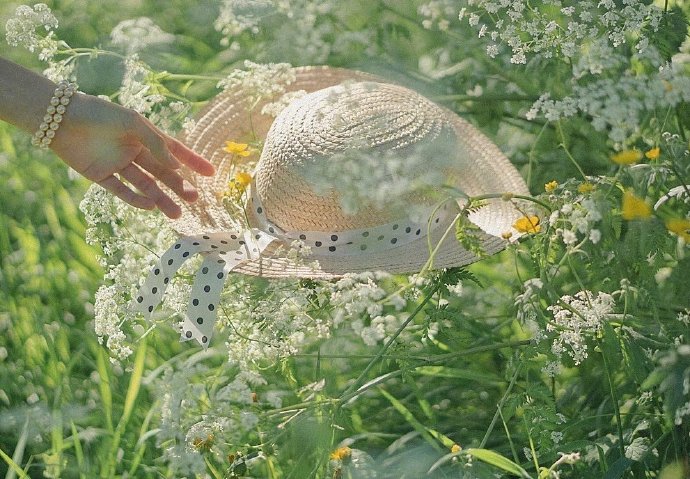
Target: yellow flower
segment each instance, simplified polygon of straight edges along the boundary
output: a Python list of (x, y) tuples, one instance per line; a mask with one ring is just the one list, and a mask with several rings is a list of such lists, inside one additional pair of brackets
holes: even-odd
[(238, 143), (231, 141), (226, 141), (223, 150), (228, 153), (243, 157), (249, 156), (253, 152), (248, 148), (248, 144), (244, 143)]
[(246, 172), (237, 172), (234, 176), (232, 181), (237, 185), (245, 189), (251, 183), (252, 179), (252, 175)]
[(535, 216), (531, 216), (529, 217), (525, 216), (520, 218), (513, 224), (513, 228), (515, 228), (518, 232), (527, 233), (537, 233), (541, 230), (540, 221), (539, 217)]
[(451, 450), (451, 453), (456, 453), (462, 450), (462, 447), (456, 443), (457, 444), (453, 444), (450, 450)]
[(198, 451), (202, 452), (206, 452), (210, 451), (214, 443), (214, 439), (215, 439), (213, 434), (210, 434), (204, 439), (197, 437), (193, 440), (193, 447)]
[(659, 158), (660, 154), (660, 149), (659, 147), (655, 147), (645, 152), (645, 157), (650, 160), (655, 160)]
[(621, 210), (622, 219), (630, 220), (645, 219), (650, 218), (652, 214), (650, 206), (646, 203), (644, 199), (637, 197), (633, 192), (626, 190), (623, 195)]
[(595, 187), (592, 183), (588, 182), (584, 182), (577, 187), (578, 192), (582, 194), (586, 194), (592, 192), (595, 188)]
[(640, 150), (636, 149), (622, 151), (612, 156), (611, 160), (620, 165), (630, 165), (638, 162), (642, 158), (642, 154)]
[(688, 243), (690, 243), (690, 220), (681, 218), (671, 218), (666, 221), (665, 224), (666, 227), (669, 231), (674, 233), (684, 239)]
[(512, 237), (513, 233), (510, 231), (506, 231), (502, 233), (501, 236), (503, 239), (508, 240)]
[(553, 192), (558, 186), (558, 182), (554, 180), (549, 182), (544, 185), (544, 188), (546, 192)]
[(345, 446), (343, 447), (337, 448), (337, 449), (331, 452), (330, 457), (331, 460), (338, 460), (342, 461), (343, 460), (351, 457), (352, 451), (349, 447)]

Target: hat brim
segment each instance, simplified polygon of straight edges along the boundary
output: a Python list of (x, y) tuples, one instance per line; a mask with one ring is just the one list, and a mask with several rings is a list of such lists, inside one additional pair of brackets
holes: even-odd
[[(262, 105), (276, 99), (270, 99), (258, 104), (250, 112), (249, 95), (240, 88), (225, 91), (213, 99), (200, 113), (194, 127), (181, 137), (183, 142), (213, 163), (217, 171), (214, 177), (204, 177), (187, 170), (182, 174), (199, 190), (199, 199), (194, 203), (184, 203), (182, 218), (173, 222), (173, 228), (182, 235), (194, 235), (213, 232), (237, 230), (243, 219), (231, 216), (224, 206), (218, 193), (225, 191), (236, 170), (232, 157), (222, 150), (227, 140), (244, 141), (265, 138), (274, 120), (272, 116), (261, 114)], [(238, 265), (235, 270), (246, 274), (273, 277), (335, 278), (345, 274), (369, 271), (384, 271), (392, 273), (419, 272), (429, 261), (430, 244), (436, 249), (432, 265), (434, 269), (461, 266), (477, 261), (478, 257), (462, 248), (451, 231), (437, 247), (447, 229), (453, 228), (452, 224), (436, 227), (430, 236), (378, 251), (345, 256), (330, 256), (314, 253), (300, 262), (287, 258), (284, 253), (289, 245), (272, 244), (264, 253), (261, 258)], [(450, 110), (444, 109), (455, 129), (462, 153), (468, 158), (458, 158), (458, 169), (453, 174), (453, 186), (469, 195), (511, 192), (517, 194), (528, 194), (524, 180), (503, 153), (481, 132)], [(496, 198), (469, 215), (469, 219), (482, 229), (479, 238), (486, 253), (493, 254), (503, 249), (507, 243), (500, 235), (508, 231), (518, 234), (511, 226), (522, 214), (510, 203)], [(366, 73), (330, 67), (300, 67), (294, 69), (295, 81), (285, 87), (286, 92), (304, 91), (308, 93), (349, 81), (362, 81), (391, 82)]]

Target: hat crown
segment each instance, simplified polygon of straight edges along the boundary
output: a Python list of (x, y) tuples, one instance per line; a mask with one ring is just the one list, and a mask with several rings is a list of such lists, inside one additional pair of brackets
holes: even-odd
[[(401, 205), (369, 198), (347, 207), (343, 197), (343, 188), (356, 190), (359, 182), (364, 185), (374, 177), (400, 185), (408, 185), (399, 176), (414, 179), (434, 171), (442, 175), (443, 163), (454, 160), (455, 137), (453, 127), (440, 107), (413, 91), (396, 85), (366, 81), (345, 83), (316, 91), (294, 101), (279, 114), (269, 130), (255, 175), (256, 189), (268, 219), (285, 231), (340, 231), (370, 227), (400, 218), (406, 214)], [(407, 192), (402, 195), (413, 196), (417, 204), (420, 200), (419, 194)]]

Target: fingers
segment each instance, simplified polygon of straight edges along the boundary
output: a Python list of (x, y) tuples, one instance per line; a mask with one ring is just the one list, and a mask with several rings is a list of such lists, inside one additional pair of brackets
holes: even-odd
[(132, 206), (148, 210), (155, 208), (156, 204), (153, 199), (137, 193), (128, 187), (113, 175), (112, 175), (99, 182), (101, 186)]
[(158, 130), (155, 126), (142, 116), (137, 114), (136, 119), (133, 123), (135, 133), (150, 152), (155, 159), (168, 168), (175, 169), (179, 168), (181, 163), (186, 165), (196, 172), (205, 176), (211, 176), (215, 173), (215, 169), (212, 164), (179, 141), (166, 135)]
[(206, 176), (211, 176), (215, 173), (215, 169), (212, 164), (179, 141), (169, 137), (167, 139), (168, 148), (177, 159), (182, 163), (186, 165), (199, 174)]
[(119, 174), (128, 181), (149, 199), (153, 201), (156, 206), (167, 216), (173, 219), (181, 217), (181, 209), (158, 185), (154, 179), (143, 171), (133, 163), (128, 164)]
[(134, 132), (141, 142), (151, 153), (154, 158), (167, 168), (176, 169), (180, 167), (180, 162), (173, 156), (165, 139), (165, 135), (159, 131), (156, 127), (145, 118), (137, 113), (131, 112), (135, 115), (131, 124)]
[(159, 163), (155, 161), (147, 150), (143, 150), (134, 161), (145, 170), (162, 182), (182, 199), (191, 202), (196, 201), (198, 197), (198, 192), (194, 187), (185, 181), (179, 173), (175, 170), (168, 169), (161, 167)]

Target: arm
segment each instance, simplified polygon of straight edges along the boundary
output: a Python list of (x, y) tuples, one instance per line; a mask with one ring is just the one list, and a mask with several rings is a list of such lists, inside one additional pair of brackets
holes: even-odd
[[(73, 96), (50, 148), (71, 167), (92, 181), (96, 182), (133, 206), (148, 209), (158, 207), (163, 213), (172, 218), (180, 217), (180, 207), (160, 187), (156, 181), (162, 182), (185, 201), (195, 201), (198, 195), (195, 189), (184, 181), (177, 170), (184, 164), (200, 174), (209, 176), (215, 173), (210, 163), (178, 141), (164, 134), (138, 113), (90, 95), (78, 94)], [(4, 59), (0, 58), (0, 118), (31, 134), (36, 130), (41, 122), (56, 86), (53, 82), (42, 76)], [(122, 179), (127, 180), (130, 185), (123, 183)]]

